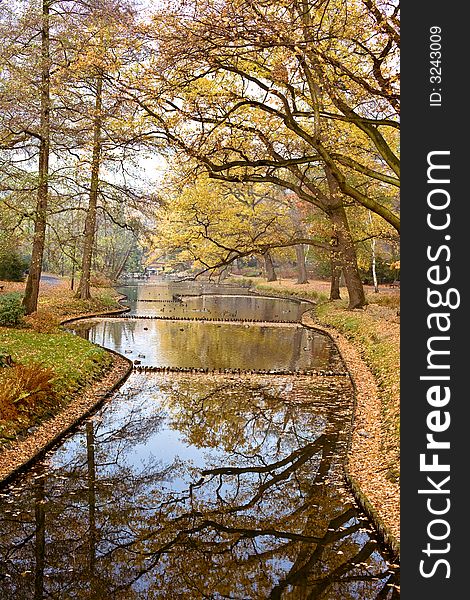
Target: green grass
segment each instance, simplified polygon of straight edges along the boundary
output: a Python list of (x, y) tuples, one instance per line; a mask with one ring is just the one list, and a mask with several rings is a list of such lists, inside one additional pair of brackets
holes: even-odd
[(81, 313), (92, 312), (95, 310), (107, 310), (122, 307), (117, 301), (117, 297), (113, 290), (101, 290), (94, 293), (93, 297), (89, 300), (72, 299), (68, 302), (63, 303), (62, 307), (64, 311), (81, 312)]
[[(113, 359), (111, 354), (83, 339), (68, 332), (40, 333), (29, 329), (0, 328), (0, 355), (11, 355), (15, 365), (33, 366), (35, 373), (52, 371), (51, 394), (42, 395), (40, 401), (18, 411), (12, 410), (11, 400), (3, 397), (0, 389), (0, 447), (31, 427), (56, 414), (64, 407), (72, 401), (75, 396), (89, 384), (101, 377), (110, 367)], [(7, 385), (7, 378), (16, 375), (10, 367), (2, 367), (0, 371), (0, 386)], [(13, 408), (17, 406), (13, 398)]]
[(65, 332), (46, 334), (24, 329), (0, 328), (0, 353), (11, 355), (14, 362), (24, 364), (39, 363), (54, 370), (56, 378), (54, 384), (55, 389), (62, 394), (69, 395), (74, 393), (99, 376), (112, 362), (111, 355), (104, 350), (75, 335)]
[(40, 298), (38, 308), (40, 313), (45, 313), (58, 320), (62, 318), (89, 313), (96, 313), (123, 307), (117, 302), (117, 296), (113, 290), (104, 290), (94, 291), (93, 297), (89, 300), (76, 299), (71, 293), (66, 293), (61, 290), (61, 294), (46, 296)]
[[(112, 289), (94, 289), (92, 299), (86, 301), (75, 299), (74, 294), (65, 284), (44, 289), (40, 295), (37, 312), (24, 318), (16, 327), (0, 327), (0, 354), (6, 363), (6, 357), (11, 356), (15, 365), (13, 369), (7, 366), (0, 368), (0, 446), (35, 425), (56, 414), (69, 403), (91, 383), (98, 380), (111, 366), (113, 358), (109, 352), (81, 338), (63, 330), (60, 325), (62, 320), (84, 314), (95, 314), (119, 308), (116, 292)], [(41, 371), (45, 380), (50, 368), (52, 375), (50, 393), (38, 394), (36, 389), (29, 390), (27, 382), (24, 390), (20, 387), (21, 367), (33, 366), (33, 375), (41, 381)], [(21, 400), (24, 394), (32, 399), (22, 407)], [(2, 397), (2, 380), (5, 393)]]
[(326, 301), (328, 297), (324, 293), (314, 290), (301, 290), (297, 291), (287, 288), (282, 288), (270, 286), (269, 284), (259, 283), (252, 288), (257, 292), (270, 294), (276, 296), (287, 296), (295, 298), (311, 300), (315, 302), (321, 302)]

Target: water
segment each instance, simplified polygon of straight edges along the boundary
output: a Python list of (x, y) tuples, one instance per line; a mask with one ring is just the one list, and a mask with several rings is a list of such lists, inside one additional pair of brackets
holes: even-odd
[[(181, 283), (169, 285), (162, 284), (158, 285), (124, 286), (118, 290), (127, 295), (134, 314), (145, 316), (152, 315), (175, 318), (182, 317), (189, 317), (201, 319), (250, 320), (277, 322), (281, 321), (298, 322), (303, 312), (312, 307), (310, 303), (300, 301), (247, 295), (246, 289), (235, 287), (217, 287), (210, 284), (193, 286)], [(193, 295), (197, 293), (202, 295)]]
[(214, 323), (119, 319), (111, 318), (80, 321), (72, 327), (78, 334), (105, 347), (114, 349), (143, 365), (204, 368), (251, 369), (269, 370), (324, 369), (335, 366), (339, 368), (340, 358), (334, 346), (328, 337), (299, 326), (279, 327), (229, 323), (218, 324)]
[[(344, 482), (342, 466), (347, 447), (352, 407), (352, 390), (348, 377), (134, 373), (110, 401), (43, 461), (11, 485), (0, 498), (0, 598), (171, 599), (294, 599), (318, 598), (335, 600), (397, 598), (398, 572), (390, 562), (367, 518), (360, 512)], [(208, 344), (219, 331), (210, 324), (198, 323)], [(227, 341), (240, 326), (231, 323), (220, 335)], [(220, 365), (236, 356), (234, 343), (227, 355), (217, 358)], [(137, 328), (133, 339), (145, 338), (147, 349), (154, 344)], [(286, 335), (297, 328), (276, 326), (271, 328)], [(165, 358), (183, 357), (184, 351), (180, 348)], [(118, 328), (137, 321), (117, 321), (112, 326)], [(256, 334), (246, 342), (253, 345), (261, 343)], [(321, 361), (337, 358), (327, 352)], [(100, 330), (95, 321), (88, 332)], [(188, 340), (196, 330), (187, 330)]]

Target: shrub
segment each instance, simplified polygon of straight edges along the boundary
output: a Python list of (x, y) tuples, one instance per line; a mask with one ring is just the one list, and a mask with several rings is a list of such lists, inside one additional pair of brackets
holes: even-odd
[[(392, 268), (390, 264), (386, 262), (386, 260), (379, 255), (376, 260), (376, 273), (379, 284), (391, 283), (395, 281), (399, 275), (399, 271), (395, 268)], [(371, 285), (373, 284), (373, 280), (371, 268), (367, 269), (369, 270), (360, 269), (360, 274), (364, 284)]]
[(14, 367), (2, 370), (0, 377), (0, 419), (7, 420), (16, 418), (20, 413), (33, 414), (43, 414), (53, 405), (57, 395), (53, 388), (54, 372), (50, 369), (44, 367), (40, 364), (32, 364), (28, 365), (15, 365)]
[(22, 304), (22, 296), (18, 293), (8, 293), (0, 295), (0, 326), (15, 326), (21, 323), (24, 313), (24, 308)]
[(9, 249), (0, 252), (0, 280), (11, 281), (23, 281), (25, 269), (27, 268), (28, 264), (15, 250)]

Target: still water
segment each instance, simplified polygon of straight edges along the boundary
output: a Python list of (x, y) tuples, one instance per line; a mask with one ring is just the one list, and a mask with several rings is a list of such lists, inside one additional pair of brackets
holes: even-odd
[(108, 348), (116, 350), (142, 365), (202, 368), (249, 369), (263, 370), (328, 369), (334, 365), (339, 366), (340, 358), (334, 346), (327, 337), (299, 326), (263, 326), (252, 324), (185, 322), (109, 318), (80, 321), (72, 327), (75, 332), (89, 340)]
[[(398, 572), (345, 485), (342, 472), (352, 415), (352, 390), (348, 377), (134, 373), (108, 403), (33, 469), (15, 481), (0, 497), (0, 598), (10, 599), (171, 599), (323, 599), (332, 600), (398, 598)], [(221, 330), (208, 323), (196, 325), (207, 328), (193, 341), (196, 329), (185, 330), (188, 349), (204, 341), (208, 349), (213, 338), (215, 347), (205, 358), (226, 368), (225, 362), (244, 355), (234, 350), (241, 342), (234, 332), (241, 328), (233, 323)], [(154, 335), (169, 336), (167, 347), (176, 346), (174, 353), (165, 354), (165, 361), (184, 356), (185, 345), (178, 345), (169, 330), (134, 329), (133, 341), (156, 360)], [(268, 353), (268, 361), (286, 353), (296, 326), (271, 326), (279, 334)], [(318, 360), (310, 350), (307, 361), (325, 365), (340, 358), (317, 333)], [(264, 353), (268, 338), (258, 337), (260, 327), (245, 341), (251, 363)], [(104, 336), (107, 345), (117, 347), (127, 334)], [(87, 334), (99, 342), (100, 322), (92, 322)], [(113, 326), (119, 329), (140, 321), (113, 320)], [(166, 322), (145, 321), (145, 327)], [(307, 344), (309, 332), (301, 330)], [(227, 345), (231, 350), (217, 355)]]
[(308, 302), (251, 295), (247, 295), (246, 289), (233, 286), (217, 286), (205, 283), (197, 284), (181, 283), (168, 285), (162, 284), (131, 286), (124, 286), (118, 289), (127, 296), (134, 314), (145, 316), (152, 315), (174, 318), (187, 317), (202, 319), (245, 320), (253, 320), (277, 322), (281, 321), (298, 322), (303, 312), (313, 306)]

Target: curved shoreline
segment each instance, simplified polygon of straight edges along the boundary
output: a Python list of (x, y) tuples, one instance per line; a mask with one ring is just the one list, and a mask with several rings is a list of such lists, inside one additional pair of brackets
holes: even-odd
[[(334, 328), (321, 325), (310, 315), (308, 310), (301, 315), (299, 322), (291, 322), (325, 333), (335, 344), (346, 367), (354, 389), (354, 400), (349, 447), (344, 466), (345, 477), (358, 503), (372, 521), (383, 540), (391, 550), (395, 560), (399, 558), (400, 549), (399, 514), (399, 498), (396, 487), (385, 478), (380, 451), (380, 404), (377, 384), (371, 372), (352, 343)], [(56, 416), (46, 421), (25, 439), (0, 452), (0, 487), (4, 486), (61, 442), (73, 429), (94, 412), (123, 384), (133, 370), (133, 363), (126, 357), (112, 350), (104, 348), (114, 355), (112, 367), (103, 377), (83, 390), (77, 401), (73, 401)], [(129, 306), (122, 309), (76, 316), (62, 320), (61, 325), (92, 318), (124, 314), (130, 311)], [(276, 296), (276, 299), (294, 300), (316, 305), (309, 299)], [(125, 295), (118, 300), (126, 299)]]
[[(133, 363), (126, 357), (110, 349), (103, 348), (113, 356), (113, 362), (111, 368), (98, 380), (92, 383), (79, 392), (75, 398), (55, 416), (46, 420), (24, 439), (13, 443), (10, 447), (3, 448), (0, 453), (0, 489), (8, 484), (17, 476), (29, 468), (57, 445), (74, 429), (84, 420), (97, 410), (125, 381), (133, 371)], [(60, 326), (78, 320), (128, 312), (128, 306), (121, 309), (98, 313), (82, 315), (62, 320)]]
[(322, 331), (330, 337), (338, 349), (350, 377), (354, 390), (354, 402), (349, 444), (344, 467), (345, 477), (358, 503), (373, 523), (383, 540), (391, 550), (395, 560), (399, 560), (400, 552), (400, 496), (398, 486), (386, 479), (381, 450), (380, 413), (381, 409), (378, 386), (374, 376), (360, 355), (356, 347), (334, 328), (319, 324), (311, 315), (303, 313), (301, 323), (305, 326)]
[(115, 355), (111, 369), (99, 380), (93, 383), (82, 391), (77, 399), (72, 400), (64, 409), (55, 416), (45, 421), (32, 433), (22, 440), (9, 447), (3, 449), (0, 454), (0, 487), (6, 485), (19, 474), (31, 467), (38, 460), (62, 441), (73, 429), (94, 412), (123, 384), (132, 371), (132, 362), (116, 353), (109, 351)]
[[(111, 367), (102, 378), (94, 382), (78, 393), (76, 399), (74, 399), (56, 415), (42, 423), (23, 440), (17, 440), (9, 447), (3, 448), (0, 452), (0, 488), (6, 486), (16, 477), (29, 468), (54, 448), (85, 419), (101, 407), (104, 403), (126, 380), (133, 370), (134, 365), (131, 360), (115, 351), (108, 348), (102, 348), (115, 356)], [(65, 326), (73, 322), (95, 318), (118, 316), (130, 312), (130, 307), (124, 307), (108, 311), (78, 315), (61, 320), (60, 325)], [(118, 298), (119, 302), (128, 298), (124, 293)], [(292, 322), (293, 326), (300, 322)]]

